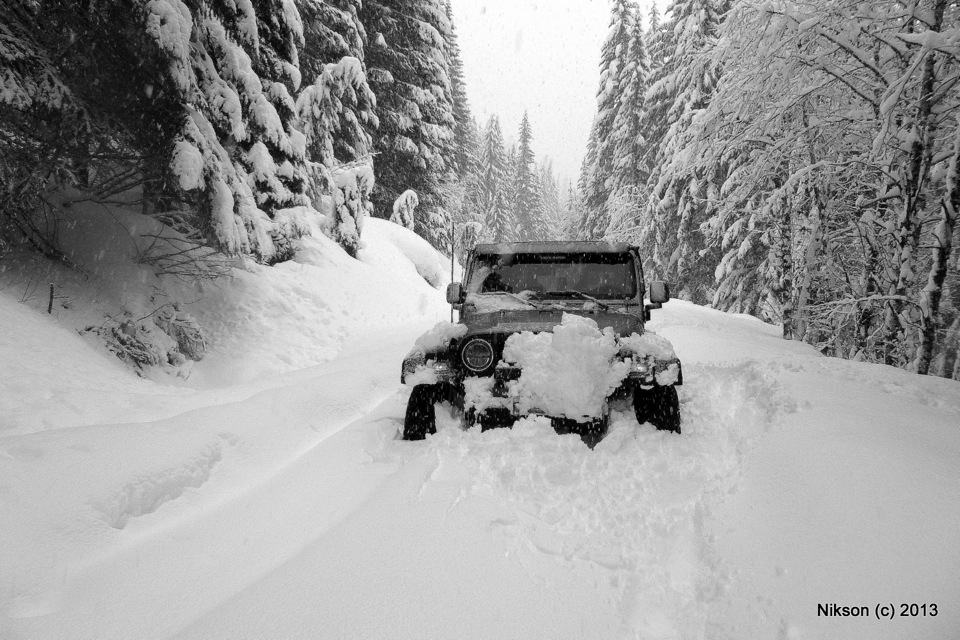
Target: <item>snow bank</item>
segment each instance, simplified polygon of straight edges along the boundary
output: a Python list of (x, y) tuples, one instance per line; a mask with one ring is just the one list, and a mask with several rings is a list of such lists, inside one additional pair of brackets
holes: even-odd
[[(30, 255), (0, 263), (0, 307), (9, 324), (0, 341), (0, 358), (5, 364), (0, 380), (0, 432), (24, 432), (103, 421), (140, 420), (163, 413), (160, 398), (185, 398), (190, 392), (173, 389), (170, 384), (196, 388), (222, 387), (328, 362), (339, 354), (346, 343), (365, 339), (368, 335), (391, 331), (397, 323), (434, 323), (450, 314), (441, 292), (419, 277), (417, 266), (397, 245), (415, 248), (409, 252), (422, 263), (429, 261), (429, 245), (415, 234), (378, 219), (368, 220), (368, 246), (357, 259), (350, 258), (335, 242), (318, 233), (300, 240), (296, 260), (270, 267), (249, 262), (217, 265), (221, 275), (213, 280), (190, 282), (174, 275), (156, 276), (150, 264), (141, 264), (148, 249), (160, 246), (150, 237), (165, 233), (159, 222), (132, 212), (128, 207), (110, 207), (108, 212), (78, 204), (71, 207), (71, 220), (60, 232), (71, 252), (69, 258), (83, 269), (81, 273)], [(98, 329), (117, 327), (126, 319), (154, 328), (178, 304), (177, 316), (194, 320), (202, 333), (205, 349), (202, 361), (181, 368), (187, 380), (155, 375), (162, 386), (144, 385), (127, 373), (97, 337)], [(152, 407), (148, 412), (131, 411), (125, 400), (77, 405), (75, 399), (86, 393), (98, 395), (89, 379), (106, 383), (103, 398), (113, 393), (148, 395), (140, 400)], [(53, 282), (56, 296), (52, 315), (47, 316), (48, 284)], [(36, 395), (18, 392), (31, 386), (48, 394), (49, 402), (41, 403)], [(101, 355), (91, 359), (86, 352), (100, 349)], [(32, 343), (33, 356), (20, 346)], [(47, 381), (40, 372), (52, 372)], [(31, 329), (45, 327), (42, 335)]]
[(450, 315), (443, 294), (419, 276), (418, 266), (397, 244), (417, 247), (416, 259), (427, 260), (431, 250), (437, 262), (437, 254), (415, 234), (383, 220), (368, 217), (364, 231), (365, 248), (359, 251), (357, 259), (351, 258), (336, 242), (319, 234), (302, 238), (294, 261), (267, 267), (253, 264), (235, 274), (230, 286), (211, 291), (209, 302), (194, 315), (212, 334), (208, 347), (210, 354), (193, 369), (197, 384), (221, 384), (255, 379), (267, 374), (285, 372), (327, 362), (340, 353), (345, 343), (392, 331), (397, 324), (437, 321)]
[[(391, 245), (404, 255), (406, 259), (414, 265), (417, 273), (432, 286), (439, 289), (446, 286), (450, 281), (450, 260), (435, 249), (425, 239), (399, 225), (378, 219), (377, 222), (364, 230), (364, 240), (374, 239), (382, 245), (387, 244)], [(460, 267), (456, 265), (455, 277), (459, 277)]]

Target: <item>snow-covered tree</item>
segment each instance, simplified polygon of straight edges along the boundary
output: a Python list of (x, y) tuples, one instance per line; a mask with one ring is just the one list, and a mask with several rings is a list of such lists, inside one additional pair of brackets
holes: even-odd
[(651, 3), (647, 28), (644, 41), (648, 60), (647, 89), (643, 98), (645, 116), (640, 123), (640, 130), (643, 141), (642, 150), (642, 162), (647, 176), (652, 176), (661, 159), (661, 145), (668, 127), (668, 113), (673, 101), (673, 86), (666, 80), (673, 72), (674, 31), (672, 21), (662, 22), (655, 2)]
[(452, 114), (454, 119), (453, 132), (453, 141), (454, 147), (451, 167), (461, 181), (475, 170), (477, 159), (476, 153), (478, 144), (476, 126), (471, 115), (467, 94), (463, 67), (450, 1), (446, 0), (446, 14), (450, 27), (446, 40), (446, 51), (449, 64), (449, 74), (451, 89)]
[(368, 81), (377, 97), (377, 111), (380, 122), (374, 141), (377, 170), (377, 184), (373, 196), (377, 216), (389, 217), (393, 203), (404, 190), (413, 189), (419, 194), (421, 215), (416, 231), (438, 246), (442, 244), (449, 214), (442, 199), (442, 188), (451, 171), (455, 120), (453, 112), (448, 47), (452, 35), (444, 0), (366, 0), (358, 13), (369, 37), (365, 51)]
[(483, 133), (479, 163), (479, 175), (476, 200), (479, 215), (484, 225), (482, 240), (495, 242), (513, 240), (514, 222), (507, 197), (509, 188), (508, 177), (508, 159), (498, 118), (491, 116)]
[(543, 209), (540, 197), (535, 155), (532, 149), (532, 130), (527, 113), (525, 112), (519, 128), (518, 142), (513, 170), (514, 187), (511, 200), (513, 208), (518, 240), (534, 240), (544, 238), (546, 233), (543, 218)]
[(563, 201), (565, 194), (555, 174), (551, 160), (547, 157), (538, 167), (539, 180), (538, 178), (539, 196), (542, 212), (542, 232), (538, 239), (547, 240), (561, 240), (566, 239), (570, 222), (567, 218), (568, 212)]
[[(958, 96), (954, 88), (958, 76), (956, 43), (943, 36), (960, 17), (955, 6), (940, 0), (911, 4), (824, 2), (806, 6), (748, 1), (737, 4), (701, 57), (687, 64), (675, 53), (677, 79), (701, 79), (700, 85), (678, 82), (670, 128), (663, 142), (655, 203), (663, 216), (649, 229), (681, 273), (683, 261), (715, 266), (715, 306), (756, 314), (784, 325), (784, 336), (808, 341), (827, 353), (954, 375), (958, 343), (954, 340), (956, 269), (949, 257), (957, 237), (954, 201)], [(697, 251), (689, 231), (702, 234), (704, 245)], [(702, 72), (722, 67), (723, 76)], [(695, 225), (684, 227), (684, 214)]]
[[(710, 250), (699, 228), (709, 215), (705, 205), (712, 197), (716, 176), (687, 172), (683, 160), (689, 152), (692, 123), (708, 104), (719, 77), (719, 66), (708, 53), (727, 7), (727, 0), (674, 0), (668, 9), (670, 19), (665, 28), (673, 34), (671, 51), (657, 50), (656, 73), (647, 96), (652, 108), (646, 119), (652, 120), (661, 116), (665, 106), (667, 130), (658, 142), (661, 161), (657, 163), (650, 181), (651, 200), (643, 222), (645, 241), (652, 251), (649, 271), (676, 283), (680, 295), (704, 302), (712, 296), (713, 282), (709, 259), (704, 259), (703, 252)], [(656, 46), (665, 47), (667, 43), (662, 41)]]
[(358, 14), (361, 4), (360, 0), (294, 0), (303, 22), (304, 44), (300, 54), (300, 69), (305, 85), (313, 84), (324, 71), (326, 65), (339, 62), (342, 58), (349, 57), (363, 61), (366, 33)]
[(324, 65), (313, 83), (302, 91), (297, 99), (298, 127), (305, 136), (308, 154), (312, 161), (322, 163), (331, 168), (338, 162), (347, 163), (366, 157), (372, 152), (372, 140), (368, 131), (377, 127), (379, 118), (375, 115), (376, 99), (368, 85), (361, 60), (345, 56), (338, 62)]
[[(4, 103), (9, 111), (4, 120), (33, 133), (15, 140), (21, 151), (48, 134), (55, 165), (68, 169), (47, 185), (76, 186), (99, 196), (141, 184), (145, 212), (233, 254), (252, 254), (265, 262), (285, 258), (277, 244), (286, 245), (285, 230), (297, 230), (276, 220), (280, 211), (306, 204), (303, 136), (293, 129), (294, 109), (292, 94), (299, 86), (298, 49), (302, 44), (301, 22), (292, 0), (264, 0), (227, 7), (211, 1), (141, 0), (133, 3), (107, 0), (95, 4), (45, 0), (26, 3), (4, 3), (2, 22), (10, 35), (0, 55), (21, 60), (12, 67), (21, 78), (5, 73)], [(40, 89), (31, 105), (16, 96), (34, 83)], [(41, 110), (36, 100), (53, 97), (55, 91), (62, 96)], [(82, 120), (67, 125), (62, 116), (83, 113)]]
[(333, 215), (327, 215), (329, 235), (340, 244), (354, 258), (362, 246), (361, 240), (364, 218), (372, 214), (372, 207), (370, 196), (374, 183), (373, 171), (367, 163), (336, 167), (331, 173), (334, 186), (332, 200)]
[(631, 67), (629, 63), (631, 34), (636, 16), (636, 8), (632, 0), (613, 0), (609, 30), (601, 50), (600, 73), (600, 83), (597, 94), (597, 111), (591, 135), (594, 148), (587, 154), (581, 178), (584, 202), (584, 207), (581, 236), (587, 238), (599, 238), (604, 234), (609, 220), (606, 204), (611, 188), (609, 179), (615, 165), (616, 140), (613, 134), (624, 94), (630, 81)]
[(644, 188), (649, 178), (649, 173), (643, 159), (646, 142), (643, 136), (642, 124), (646, 118), (645, 96), (648, 88), (649, 65), (645, 45), (645, 36), (639, 18), (630, 25), (630, 38), (628, 54), (622, 75), (623, 80), (620, 109), (616, 113), (609, 142), (613, 147), (613, 160), (608, 182), (610, 194), (608, 200), (626, 192), (636, 192)]
[(393, 213), (390, 218), (391, 221), (412, 231), (414, 228), (415, 212), (416, 208), (419, 204), (419, 200), (416, 193), (411, 190), (407, 190), (397, 198), (393, 206)]

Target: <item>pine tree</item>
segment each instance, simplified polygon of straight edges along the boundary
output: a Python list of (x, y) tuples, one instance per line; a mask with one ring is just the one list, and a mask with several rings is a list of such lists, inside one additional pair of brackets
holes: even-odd
[(336, 164), (353, 162), (366, 157), (371, 153), (373, 144), (369, 131), (377, 129), (378, 121), (375, 111), (376, 99), (367, 82), (362, 62), (353, 57), (344, 57), (337, 62), (324, 65), (313, 84), (304, 88), (297, 99), (298, 128), (305, 135), (307, 149), (311, 160), (333, 168)]
[(536, 159), (531, 145), (532, 139), (532, 130), (527, 113), (525, 111), (520, 125), (516, 161), (514, 169), (515, 187), (512, 200), (518, 240), (531, 240), (544, 239), (545, 233), (542, 203), (540, 199), (540, 192), (536, 170)]
[(451, 38), (445, 3), (441, 0), (369, 0), (364, 2), (359, 15), (368, 35), (368, 42), (365, 50), (368, 80), (377, 98), (377, 109), (380, 125), (375, 136), (377, 184), (373, 194), (376, 215), (389, 218), (393, 203), (402, 192), (412, 189), (418, 193), (422, 217), (418, 219), (417, 231), (436, 246), (444, 246), (449, 217), (443, 193), (444, 183), (449, 180), (454, 154), (454, 120), (447, 48)]
[[(60, 128), (55, 145), (64, 167), (73, 164), (70, 174), (60, 174), (67, 184), (92, 190), (131, 188), (133, 179), (142, 181), (144, 211), (200, 243), (207, 240), (229, 254), (251, 254), (268, 263), (288, 256), (288, 240), (305, 228), (291, 222), (293, 208), (306, 204), (303, 137), (291, 127), (295, 116), (291, 93), (299, 84), (297, 49), (303, 44), (299, 16), (291, 3), (278, 0), (227, 6), (207, 0), (188, 5), (170, 0), (131, 3), (109, 0), (96, 4), (49, 0), (23, 5), (24, 17), (45, 27), (31, 35), (35, 53), (52, 65), (39, 80), (48, 86), (60, 86), (82, 106), (88, 125), (78, 127), (75, 134)], [(16, 121), (27, 122), (32, 116), (20, 105), (10, 115)], [(59, 130), (61, 123), (49, 113), (42, 119)]]
[[(671, 51), (658, 51), (660, 66), (650, 92), (652, 96), (649, 120), (657, 118), (667, 106), (667, 130), (659, 145), (659, 151), (665, 159), (683, 159), (690, 140), (690, 127), (696, 115), (706, 107), (717, 83), (719, 69), (714, 61), (704, 53), (710, 45), (727, 7), (726, 0), (675, 0), (668, 9), (671, 18), (665, 30), (673, 32), (675, 38)], [(709, 249), (701, 231), (701, 224), (711, 215), (704, 205), (715, 195), (711, 191), (718, 180), (716, 176), (684, 172), (683, 163), (658, 162), (651, 180), (651, 201), (646, 213), (646, 238), (652, 243), (654, 272), (675, 282), (682, 295), (704, 303), (712, 297), (713, 274), (702, 252)]]
[(477, 206), (484, 228), (482, 236), (483, 241), (497, 242), (513, 240), (514, 222), (511, 215), (507, 195), (509, 189), (507, 172), (508, 166), (508, 158), (505, 150), (499, 121), (496, 116), (491, 116), (484, 131), (479, 162), (479, 176), (477, 192)]
[(646, 118), (645, 94), (648, 88), (649, 64), (645, 47), (645, 38), (640, 20), (635, 20), (631, 27), (629, 53), (623, 74), (624, 82), (622, 87), (621, 106), (616, 115), (611, 136), (613, 148), (613, 164), (610, 176), (610, 189), (611, 195), (624, 191), (635, 190), (645, 185), (649, 178), (649, 174), (642, 160), (645, 143), (641, 126)]
[(661, 146), (668, 127), (668, 114), (674, 98), (674, 91), (668, 80), (674, 70), (673, 50), (675, 46), (674, 37), (674, 21), (661, 22), (656, 3), (651, 3), (648, 21), (647, 38), (648, 72), (647, 89), (643, 98), (646, 116), (641, 122), (641, 135), (643, 139), (643, 164), (648, 176), (653, 176), (662, 157)]
[(467, 96), (463, 67), (450, 1), (446, 0), (446, 15), (450, 25), (449, 35), (446, 40), (446, 50), (449, 63), (449, 75), (451, 87), (452, 114), (454, 119), (453, 136), (454, 148), (451, 167), (461, 181), (474, 171), (477, 162), (476, 151), (478, 143), (475, 124), (472, 117)]
[(359, 17), (360, 0), (294, 0), (303, 23), (304, 45), (300, 54), (300, 69), (305, 85), (313, 84), (323, 72), (326, 65), (339, 62), (343, 57), (351, 57), (363, 61), (366, 38), (366, 32)]
[[(595, 117), (588, 138), (586, 152), (582, 162), (577, 186), (580, 194), (585, 194), (594, 182), (597, 165), (597, 149), (598, 145), (597, 134), (597, 122)], [(590, 224), (592, 212), (584, 206), (582, 198), (577, 201), (579, 206), (575, 214), (571, 229), (571, 236), (580, 240), (591, 240)]]
[(547, 158), (540, 165), (538, 169), (539, 179), (538, 183), (542, 214), (542, 230), (538, 238), (542, 240), (561, 240), (566, 239), (570, 222), (567, 218), (568, 213), (564, 205), (563, 198), (566, 196), (561, 194), (561, 187), (554, 172), (551, 160)]
[(614, 0), (611, 12), (610, 27), (601, 52), (600, 71), (600, 84), (597, 95), (598, 110), (594, 123), (592, 135), (596, 149), (592, 154), (588, 153), (591, 163), (585, 165), (583, 177), (584, 212), (585, 218), (581, 235), (588, 238), (599, 238), (604, 234), (609, 221), (606, 203), (610, 194), (609, 178), (614, 167), (615, 146), (614, 129), (629, 76), (629, 65), (630, 43), (636, 8), (631, 0)]

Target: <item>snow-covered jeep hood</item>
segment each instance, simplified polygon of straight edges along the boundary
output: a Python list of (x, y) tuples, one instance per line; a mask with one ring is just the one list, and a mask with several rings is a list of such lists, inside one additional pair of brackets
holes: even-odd
[(541, 310), (529, 309), (506, 309), (498, 311), (481, 313), (473, 313), (462, 318), (460, 322), (468, 327), (467, 335), (482, 334), (511, 334), (523, 331), (540, 332), (553, 330), (556, 325), (560, 324), (564, 313), (571, 313), (588, 317), (595, 321), (601, 330), (610, 326), (616, 335), (623, 337), (643, 332), (643, 322), (641, 317), (630, 313), (612, 312), (578, 312), (574, 310), (545, 309)]

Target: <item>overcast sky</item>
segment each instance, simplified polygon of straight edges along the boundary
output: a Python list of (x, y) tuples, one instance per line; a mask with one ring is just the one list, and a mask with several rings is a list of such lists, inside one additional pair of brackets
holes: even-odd
[(471, 109), (478, 122), (483, 124), (492, 113), (499, 115), (506, 138), (515, 140), (524, 109), (528, 110), (533, 130), (533, 148), (539, 162), (547, 155), (553, 159), (555, 170), (565, 178), (576, 180), (596, 106), (600, 50), (607, 31), (610, 11), (608, 0), (451, 0), (462, 57)]

